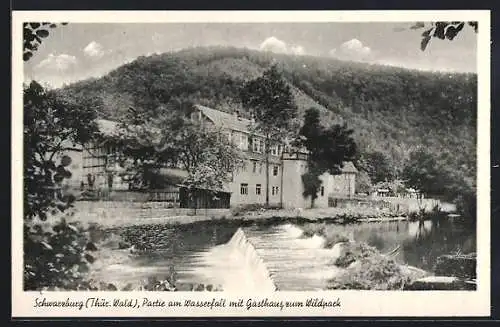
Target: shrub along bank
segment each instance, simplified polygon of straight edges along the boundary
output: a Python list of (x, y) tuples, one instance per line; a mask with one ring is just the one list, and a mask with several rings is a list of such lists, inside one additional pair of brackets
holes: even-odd
[(392, 259), (382, 254), (373, 247), (363, 243), (347, 242), (343, 244), (343, 248), (339, 257), (334, 260), (333, 265), (342, 269), (342, 273), (337, 276), (329, 282), (328, 289), (346, 289), (369, 290), (402, 290), (405, 286), (426, 275), (424, 271), (413, 270), (398, 264)]

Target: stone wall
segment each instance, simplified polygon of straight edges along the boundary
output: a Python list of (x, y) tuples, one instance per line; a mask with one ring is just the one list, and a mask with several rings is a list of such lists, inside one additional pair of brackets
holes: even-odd
[(376, 210), (384, 210), (384, 209), (398, 212), (402, 212), (406, 211), (406, 207), (399, 207), (393, 205), (389, 202), (381, 200), (376, 200), (368, 198), (364, 199), (365, 198), (337, 198), (333, 197), (329, 199), (329, 206), (339, 208), (351, 209), (360, 208), (368, 208)]
[(352, 208), (363, 207), (381, 210), (386, 209), (395, 212), (407, 213), (420, 211), (420, 209), (424, 209), (426, 211), (431, 211), (437, 204), (443, 211), (452, 212), (456, 209), (453, 204), (445, 203), (435, 199), (417, 199), (411, 198), (389, 197), (370, 197), (340, 198), (331, 197), (328, 204), (332, 207), (345, 208)]
[(210, 218), (221, 218), (230, 216), (230, 209), (198, 209), (176, 208), (169, 208), (167, 202), (133, 202), (111, 201), (78, 201), (74, 204), (79, 215), (87, 216), (88, 220), (100, 221), (102, 219), (109, 219), (118, 218), (123, 219), (127, 218), (134, 219), (162, 218), (166, 217), (185, 216), (204, 216)]
[(435, 206), (440, 207), (442, 211), (452, 212), (456, 210), (455, 206), (451, 204), (443, 202), (437, 199), (428, 198), (426, 199), (404, 198), (398, 197), (383, 197), (381, 198), (374, 198), (381, 200), (386, 201), (399, 208), (407, 212), (417, 212), (422, 209), (426, 211), (432, 211)]

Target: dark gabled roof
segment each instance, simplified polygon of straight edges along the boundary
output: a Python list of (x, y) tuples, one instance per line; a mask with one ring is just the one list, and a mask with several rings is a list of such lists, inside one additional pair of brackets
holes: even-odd
[(249, 128), (251, 123), (251, 120), (235, 116), (235, 115), (221, 111), (210, 108), (200, 105), (194, 105), (198, 109), (209, 119), (218, 127), (221, 127), (226, 129), (235, 130), (242, 132), (249, 132)]

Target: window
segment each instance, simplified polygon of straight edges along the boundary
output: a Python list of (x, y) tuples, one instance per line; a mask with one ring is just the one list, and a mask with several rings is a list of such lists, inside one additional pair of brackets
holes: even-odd
[(275, 190), (276, 195), (280, 194), (279, 193), (279, 187), (277, 186), (276, 185)]
[(240, 184), (240, 194), (243, 195), (247, 195), (248, 193), (248, 184), (244, 183)]
[(275, 193), (275, 188), (276, 187), (272, 186), (272, 195), (276, 194)]
[(261, 163), (263, 162), (259, 163), (259, 173), (262, 174), (263, 168), (263, 163)]
[(277, 176), (279, 171), (279, 166), (275, 165), (273, 167), (273, 176)]
[(277, 186), (273, 186), (272, 189), (272, 195), (278, 195), (279, 191), (279, 187)]
[(231, 131), (227, 131), (223, 134), (225, 134), (228, 141), (231, 142)]
[(262, 140), (253, 138), (252, 147), (253, 152), (260, 153), (262, 153), (263, 143), (262, 145)]
[(261, 184), (256, 184), (256, 195), (260, 195), (261, 193)]
[(253, 161), (252, 164), (253, 162), (253, 173), (256, 173), (257, 171), (257, 161)]
[(242, 150), (248, 150), (248, 139), (247, 135), (243, 134), (240, 134), (239, 139), (239, 143), (238, 147)]
[(202, 116), (201, 111), (196, 111), (191, 113), (191, 121), (194, 122), (198, 122), (202, 120)]
[(274, 156), (277, 156), (278, 154), (278, 150), (277, 146), (272, 146), (271, 150), (271, 154)]
[(324, 196), (324, 186), (321, 186), (321, 196)]
[(239, 147), (239, 135), (236, 131), (232, 131), (234, 132), (231, 132), (231, 139), (233, 144), (237, 147)]

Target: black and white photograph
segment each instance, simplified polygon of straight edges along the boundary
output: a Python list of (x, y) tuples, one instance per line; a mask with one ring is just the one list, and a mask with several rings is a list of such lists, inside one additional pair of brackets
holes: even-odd
[[(479, 147), (481, 132), (488, 133), (489, 98), (480, 102), (480, 72), (490, 74), (481, 65), (480, 37), (491, 28), (470, 11), (470, 16), (409, 15), (371, 21), (351, 14), (349, 19), (295, 20), (291, 13), (277, 21), (250, 18), (241, 12), (241, 20), (142, 20), (111, 20), (84, 21), (61, 15), (17, 18), (17, 51), (20, 70), (16, 75), (18, 98), (13, 119), (18, 118), (17, 163), (19, 217), (13, 217), (13, 241), (18, 243), (16, 280), (20, 291), (38, 293), (31, 310), (65, 306), (77, 311), (88, 305), (63, 295), (52, 301), (47, 294), (121, 294), (123, 298), (109, 302), (95, 297), (91, 306), (152, 307), (155, 292), (183, 292), (182, 306), (189, 307), (187, 294), (204, 294), (215, 305), (231, 310), (231, 305), (243, 307), (242, 313), (266, 307), (303, 311), (310, 307), (339, 307), (345, 291), (359, 291), (349, 301), (376, 290), (408, 297), (456, 293), (472, 298), (482, 284), (489, 288), (488, 270), (480, 272), (479, 263), (488, 264), (489, 248), (478, 249), (489, 238), (489, 221), (480, 223), (479, 208), (489, 204), (479, 198), (478, 183), (486, 187), (488, 172), (478, 167), (481, 153), (489, 155), (489, 139)], [(272, 296), (288, 292), (324, 295), (293, 303)], [(221, 299), (225, 294), (263, 294), (237, 303)], [(142, 293), (138, 303), (127, 303), (130, 292)]]

